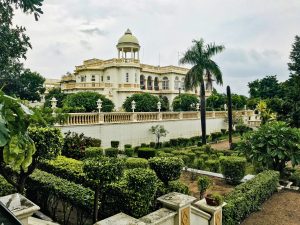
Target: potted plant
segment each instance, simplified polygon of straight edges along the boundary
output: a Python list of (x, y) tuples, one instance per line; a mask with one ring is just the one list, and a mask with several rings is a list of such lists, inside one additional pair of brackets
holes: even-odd
[(222, 205), (223, 201), (223, 196), (219, 195), (221, 194), (213, 193), (215, 194), (209, 194), (205, 197), (206, 201), (207, 204), (211, 206), (217, 206)]

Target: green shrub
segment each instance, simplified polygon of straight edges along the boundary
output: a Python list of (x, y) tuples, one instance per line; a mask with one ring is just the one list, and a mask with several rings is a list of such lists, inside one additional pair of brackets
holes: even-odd
[(149, 166), (148, 160), (141, 158), (127, 158), (125, 162), (125, 166), (127, 169), (142, 168), (148, 168)]
[(172, 148), (164, 148), (160, 149), (160, 151), (164, 151), (166, 153), (171, 153), (175, 150)]
[(132, 148), (132, 145), (130, 144), (125, 144), (124, 147), (124, 149), (131, 148)]
[(111, 141), (111, 148), (118, 148), (119, 146), (119, 141)]
[(274, 193), (277, 189), (277, 185), (279, 181), (279, 173), (274, 171), (264, 171), (245, 183), (239, 185), (231, 192), (225, 197), (225, 201), (227, 204), (223, 209), (223, 224), (230, 225), (235, 225), (239, 224), (247, 217), (252, 213), (260, 209), (260, 205)]
[(151, 169), (153, 169), (156, 173), (157, 177), (167, 186), (170, 181), (179, 179), (183, 165), (183, 161), (178, 158), (174, 157), (156, 157), (149, 159), (149, 164)]
[(206, 191), (210, 186), (211, 185), (211, 181), (208, 177), (204, 176), (200, 176), (198, 179), (197, 184), (198, 184), (198, 188), (200, 193), (200, 198), (204, 198), (203, 197)]
[(211, 133), (211, 140), (214, 142), (219, 140), (222, 135), (222, 133), (220, 132), (214, 132), (216, 133)]
[(200, 157), (205, 161), (207, 161), (209, 157), (209, 155), (205, 153), (203, 154), (201, 154)]
[(148, 159), (152, 157), (155, 157), (156, 153), (156, 150), (151, 148), (141, 148), (139, 149), (138, 150), (138, 156), (139, 158), (143, 158)]
[(171, 147), (171, 146), (170, 142), (166, 141), (167, 142), (163, 142), (162, 145), (163, 148), (167, 147)]
[(221, 129), (222, 136), (223, 135), (227, 134), (226, 133), (226, 129)]
[(109, 148), (105, 149), (105, 156), (112, 157), (117, 157), (118, 155), (118, 149), (116, 148)]
[(220, 168), (220, 161), (218, 160), (207, 160), (205, 164), (206, 166), (209, 170), (209, 171), (213, 172), (217, 172), (215, 173), (219, 172)]
[(207, 144), (208, 145), (203, 145), (202, 148), (202, 152), (203, 150), (206, 154), (210, 154), (209, 155), (213, 153), (213, 150), (211, 146)]
[(293, 173), (292, 174), (290, 178), (290, 179), (293, 183), (293, 185), (295, 185), (299, 187), (300, 187), (300, 169), (297, 170)]
[(171, 192), (176, 192), (188, 195), (189, 194), (189, 190), (188, 186), (187, 186), (179, 180), (170, 181), (168, 186), (165, 186), (163, 182), (159, 180), (158, 185), (157, 193), (156, 194), (156, 198), (157, 198), (163, 195), (167, 194)]
[(85, 149), (88, 147), (100, 147), (101, 145), (101, 140), (88, 137), (84, 136), (84, 134), (83, 133), (79, 134), (74, 132), (71, 133), (70, 131), (66, 133), (65, 132), (64, 143), (62, 150), (62, 155), (72, 158), (77, 159), (81, 159), (85, 157)]
[(33, 201), (39, 205), (43, 210), (47, 210), (49, 216), (53, 217), (57, 216), (59, 211), (61, 212), (61, 208), (58, 208), (57, 206), (59, 202), (64, 202), (65, 210), (62, 217), (56, 218), (64, 224), (69, 224), (69, 218), (68, 216), (71, 210), (75, 209), (77, 212), (77, 218), (75, 218), (78, 222), (86, 219), (90, 218), (93, 207), (93, 201), (94, 195), (91, 189), (87, 188), (64, 179), (59, 178), (54, 175), (48, 173), (37, 169), (27, 180), (27, 196)]
[(143, 148), (147, 147), (147, 144), (145, 143), (141, 143), (141, 148)]
[(175, 147), (178, 146), (178, 139), (170, 139), (169, 141), (170, 145)]
[(158, 151), (157, 154), (158, 157), (173, 157), (175, 156), (171, 153), (166, 153), (162, 151)]
[(205, 161), (201, 158), (197, 158), (195, 161), (194, 165), (196, 169), (203, 170), (205, 169)]
[(149, 148), (155, 148), (156, 147), (156, 143), (154, 142), (150, 142), (149, 146), (151, 147)]
[(179, 138), (178, 137), (177, 142), (178, 145), (183, 147), (188, 146), (189, 139), (185, 138)]
[(229, 183), (234, 184), (238, 184), (243, 177), (245, 176), (246, 164), (246, 159), (241, 157), (229, 156), (227, 157), (222, 157), (221, 160), (221, 169), (223, 176), (224, 174), (225, 180)]
[(4, 196), (15, 193), (16, 192), (15, 188), (4, 179), (5, 178), (0, 175), (0, 197), (3, 196)]
[(104, 152), (103, 154), (103, 149), (100, 147), (89, 147), (85, 149), (85, 158), (90, 158), (103, 156)]
[(134, 149), (132, 148), (125, 148), (125, 150), (124, 151), (126, 156), (131, 157), (134, 155)]

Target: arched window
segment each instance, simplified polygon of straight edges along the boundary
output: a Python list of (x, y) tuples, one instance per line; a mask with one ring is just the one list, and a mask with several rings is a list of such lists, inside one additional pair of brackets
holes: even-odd
[(145, 90), (145, 76), (144, 75), (140, 75), (140, 88), (141, 90)]
[(155, 77), (154, 82), (154, 90), (157, 90), (155, 91), (159, 90), (159, 82), (158, 77)]
[(167, 77), (164, 77), (162, 81), (162, 89), (165, 90), (169, 90), (169, 81)]
[(184, 76), (181, 80), (181, 82), (180, 86), (183, 91), (184, 89), (184, 84), (185, 80)]
[(180, 88), (180, 82), (178, 77), (176, 75), (174, 83), (174, 89), (177, 90)]
[(150, 76), (148, 76), (147, 81), (147, 88), (148, 90), (152, 90), (153, 89), (152, 82), (152, 77)]

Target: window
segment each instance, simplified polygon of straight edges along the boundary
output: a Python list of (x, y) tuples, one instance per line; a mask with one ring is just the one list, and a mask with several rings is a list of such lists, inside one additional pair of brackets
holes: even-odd
[(150, 76), (148, 76), (147, 81), (147, 88), (148, 90), (152, 90), (153, 89), (152, 84), (152, 77)]
[(107, 76), (107, 81), (110, 81), (110, 76)]
[(174, 83), (174, 89), (177, 90), (182, 87), (180, 87), (180, 82), (178, 77), (176, 77)]
[(180, 85), (182, 90), (184, 90), (184, 86), (185, 78), (182, 78), (181, 80), (181, 84)]
[(128, 84), (129, 80), (129, 75), (130, 74), (126, 73), (126, 81)]
[(92, 75), (91, 80), (93, 82), (95, 82), (95, 75)]
[(86, 82), (86, 76), (81, 76), (81, 82)]
[(155, 77), (154, 82), (154, 90), (157, 90), (155, 91), (159, 90), (159, 82), (158, 77)]
[(141, 75), (140, 78), (140, 88), (141, 90), (145, 90), (145, 79), (144, 75)]
[(165, 90), (169, 90), (169, 81), (167, 77), (164, 77), (162, 81), (162, 89)]
[(102, 75), (101, 77), (101, 82), (105, 81), (104, 80), (104, 77)]

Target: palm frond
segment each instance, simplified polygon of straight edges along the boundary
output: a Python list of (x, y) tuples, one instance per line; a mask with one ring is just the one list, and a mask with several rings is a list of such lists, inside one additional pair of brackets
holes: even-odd
[(222, 45), (215, 45), (215, 43), (209, 43), (211, 44), (207, 44), (205, 47), (205, 55), (207, 59), (208, 57), (208, 59), (218, 54), (219, 53), (220, 53), (226, 48)]
[(191, 68), (186, 75), (185, 78), (184, 82), (185, 90), (192, 90), (194, 88), (198, 87), (203, 81), (203, 73), (204, 71), (202, 67), (198, 65), (196, 65)]
[(209, 60), (209, 64), (207, 66), (207, 70), (214, 76), (216, 83), (221, 85), (223, 84), (222, 73), (219, 67), (213, 60)]

